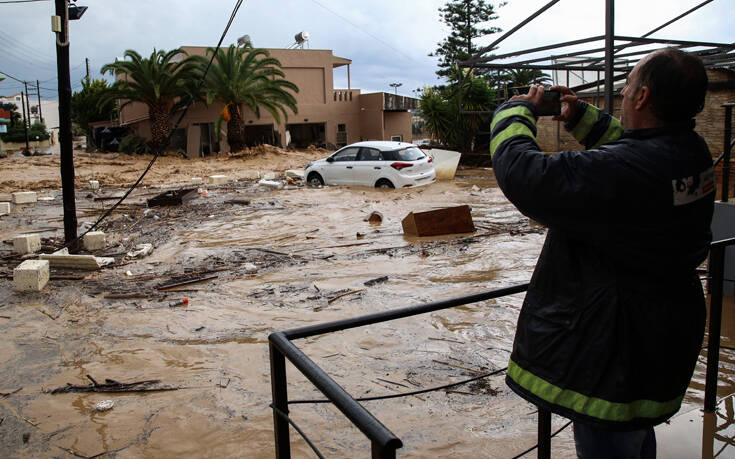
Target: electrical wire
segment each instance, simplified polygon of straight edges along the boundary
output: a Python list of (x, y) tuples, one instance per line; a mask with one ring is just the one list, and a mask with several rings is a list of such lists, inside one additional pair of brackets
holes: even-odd
[[(85, 235), (94, 229), (118, 207), (139, 184), (153, 165), (161, 153), (160, 148), (154, 155), (146, 168), (137, 180), (117, 202), (109, 209), (88, 229), (71, 241), (67, 242), (62, 248), (66, 248), (75, 244)], [(237, 0), (235, 7), (207, 66), (201, 77), (197, 89), (201, 88), (203, 84), (214, 59), (235, 17), (244, 0)], [(193, 96), (186, 105), (176, 123), (169, 133), (166, 143), (169, 142), (173, 134), (188, 111), (194, 100)]]
[(47, 2), (51, 0), (2, 0), (4, 1), (0, 1), (0, 4), (9, 4), (24, 3), (43, 2)]
[[(354, 401), (372, 401), (389, 399), (417, 395), (463, 385), (474, 381), (492, 376), (503, 372), (507, 370), (507, 367), (495, 371), (483, 374), (472, 378), (457, 382), (431, 388), (408, 392), (378, 396), (355, 398)], [(288, 401), (288, 404), (302, 404), (313, 403), (317, 404), (326, 403), (333, 403), (327, 399), (314, 399), (312, 400), (292, 400)]]
[(372, 38), (390, 49), (412, 61), (417, 62), (414, 58), (410, 56), (399, 50), (379, 37), (364, 29), (350, 20), (329, 8), (317, 0), (311, 0), (312, 2), (341, 19)]
[(294, 427), (294, 428), (302, 437), (320, 459), (324, 459), (324, 457), (309, 438), (298, 426), (295, 422), (291, 420), (289, 416), (281, 410), (276, 407), (272, 404), (268, 406), (273, 409), (275, 413), (285, 419), (288, 423)]
[[(512, 459), (517, 459), (529, 453), (538, 448), (538, 444), (536, 444), (536, 445), (532, 447), (518, 455), (513, 457)], [(572, 421), (569, 421), (550, 436), (550, 438), (552, 438), (572, 424)]]

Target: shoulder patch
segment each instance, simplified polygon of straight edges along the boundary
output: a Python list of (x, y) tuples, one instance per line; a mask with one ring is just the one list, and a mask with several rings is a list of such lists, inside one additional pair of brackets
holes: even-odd
[(710, 168), (701, 173), (693, 176), (674, 179), (672, 180), (673, 206), (679, 206), (688, 204), (698, 200), (715, 191), (715, 174), (713, 168)]

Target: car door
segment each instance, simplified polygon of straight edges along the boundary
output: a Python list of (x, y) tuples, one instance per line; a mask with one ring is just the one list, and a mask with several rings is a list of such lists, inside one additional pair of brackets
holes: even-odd
[(382, 169), (385, 165), (384, 161), (382, 161), (381, 152), (375, 148), (361, 147), (358, 154), (354, 169), (354, 181), (356, 185), (369, 186), (374, 186), (377, 179), (380, 174)]
[(323, 172), (323, 177), (326, 184), (333, 185), (351, 185), (354, 181), (354, 168), (359, 150), (359, 147), (347, 147), (340, 150), (330, 157), (333, 160), (325, 166)]

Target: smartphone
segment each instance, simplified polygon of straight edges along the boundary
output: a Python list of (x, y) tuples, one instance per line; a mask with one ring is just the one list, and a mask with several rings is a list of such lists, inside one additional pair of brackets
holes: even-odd
[[(536, 108), (536, 114), (539, 116), (544, 116), (559, 115), (561, 112), (560, 92), (558, 91), (545, 90), (541, 103)], [(509, 96), (527, 94), (531, 87), (525, 86), (527, 87), (517, 87), (509, 88)]]

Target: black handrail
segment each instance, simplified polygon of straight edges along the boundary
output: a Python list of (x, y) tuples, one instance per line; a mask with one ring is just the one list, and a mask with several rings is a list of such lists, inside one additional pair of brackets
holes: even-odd
[[(274, 430), (276, 446), (276, 455), (279, 459), (290, 458), (287, 382), (285, 363), (286, 358), (310, 380), (371, 442), (372, 458), (395, 458), (396, 450), (402, 447), (402, 441), (379, 421), (294, 344), (292, 340), (384, 322), (523, 292), (527, 290), (529, 284), (521, 284), (480, 293), (387, 311), (269, 334), (269, 343), (271, 367), (271, 380), (274, 414)], [(707, 413), (716, 410), (716, 400), (724, 275), (725, 249), (735, 244), (735, 237), (712, 242), (708, 267), (710, 306), (709, 335), (704, 408)], [(549, 458), (551, 453), (550, 413), (539, 408), (538, 433), (538, 458)]]
[(269, 337), (269, 344), (271, 367), (271, 382), (274, 412), (274, 428), (276, 447), (276, 456), (280, 459), (290, 458), (289, 422), (284, 416), (289, 414), (285, 362), (286, 357), (297, 368), (351, 421), (359, 428), (371, 442), (373, 458), (395, 458), (395, 450), (402, 447), (402, 441), (381, 423), (296, 346), (290, 341), (297, 339), (334, 332), (412, 316), (523, 292), (527, 290), (529, 284), (521, 284), (480, 293), (434, 302), (397, 309), (341, 320), (273, 333)]

